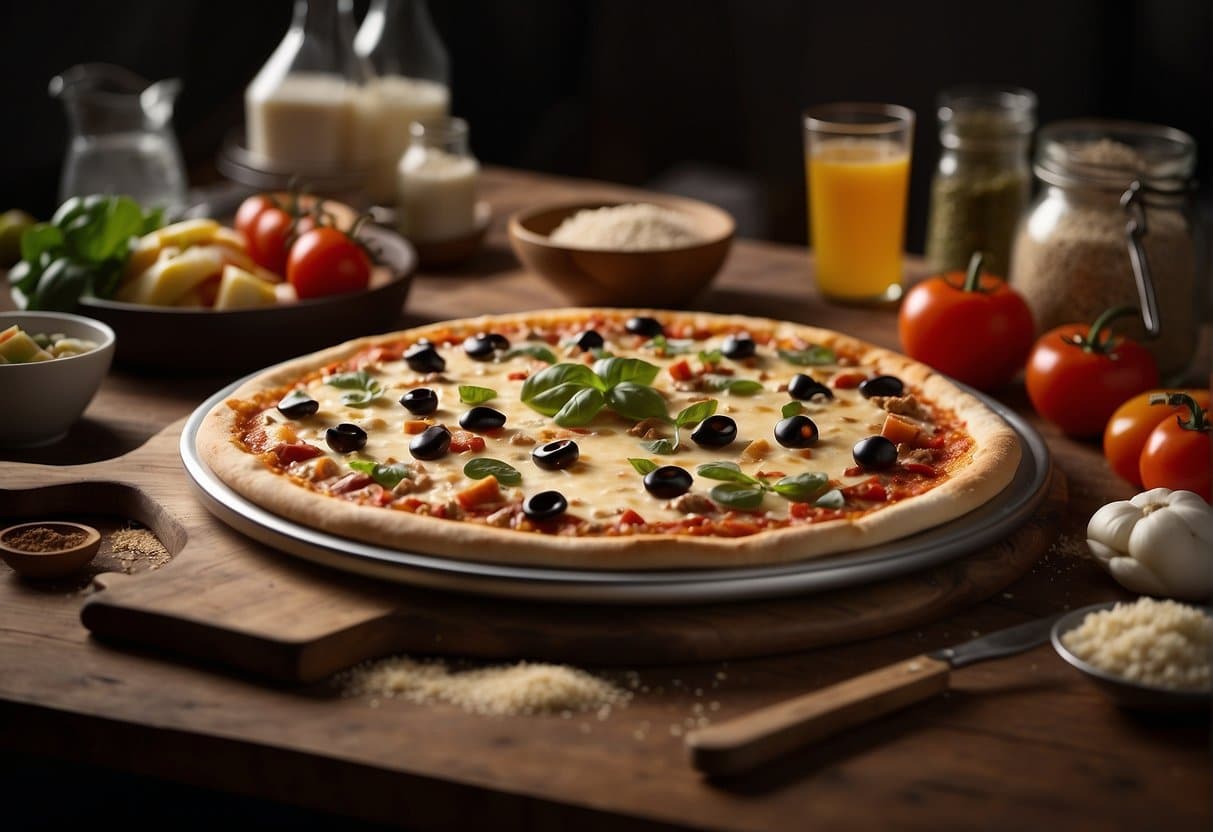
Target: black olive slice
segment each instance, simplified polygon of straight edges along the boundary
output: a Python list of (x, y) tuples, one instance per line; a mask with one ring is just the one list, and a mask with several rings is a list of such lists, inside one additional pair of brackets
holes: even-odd
[(853, 458), (857, 464), (867, 469), (878, 470), (887, 469), (897, 462), (897, 449), (895, 444), (886, 437), (879, 435), (873, 435), (860, 440), (853, 446)]
[(509, 349), (510, 343), (508, 339), (498, 333), (486, 333), (482, 332), (468, 337), (463, 343), (463, 348), (466, 354), (475, 361), (486, 361), (492, 359), (498, 351), (504, 351)]
[(484, 431), (496, 429), (502, 427), (506, 421), (506, 415), (500, 411), (486, 406), (474, 406), (462, 415), (459, 420), (460, 426), (467, 430), (474, 431)]
[(527, 498), (523, 504), (523, 511), (526, 516), (535, 520), (546, 520), (557, 516), (565, 512), (569, 506), (565, 497), (558, 491), (550, 490), (537, 493)]
[(645, 489), (652, 495), (660, 499), (674, 499), (690, 490), (692, 483), (692, 477), (689, 472), (678, 466), (667, 465), (657, 468), (645, 475), (643, 482)]
[(429, 388), (420, 387), (409, 390), (401, 396), (399, 402), (411, 413), (415, 415), (429, 415), (436, 411), (438, 404), (438, 397), (435, 391)]
[(277, 408), (282, 415), (290, 419), (298, 419), (313, 415), (319, 410), (319, 403), (301, 390), (294, 390), (289, 393), (278, 403)]
[(446, 361), (438, 352), (435, 346), (427, 341), (421, 341), (407, 349), (403, 358), (411, 370), (420, 373), (430, 373), (441, 372), (445, 369)]
[(538, 467), (549, 470), (565, 469), (570, 467), (579, 459), (579, 447), (575, 441), (567, 439), (562, 439), (546, 443), (532, 451), (532, 460)]
[(332, 450), (338, 453), (346, 454), (363, 449), (367, 442), (367, 433), (359, 426), (349, 423), (341, 423), (334, 427), (327, 429), (325, 437), (327, 443)]
[(411, 440), (409, 447), (410, 452), (415, 458), (425, 460), (432, 460), (440, 458), (448, 452), (451, 441), (451, 433), (445, 426), (436, 425), (426, 429)]
[(787, 391), (790, 396), (795, 399), (807, 401), (817, 396), (823, 396), (829, 399), (833, 399), (834, 395), (830, 388), (808, 375), (797, 373), (788, 384)]
[(638, 316), (629, 318), (625, 324), (625, 329), (631, 333), (647, 337), (653, 337), (664, 334), (664, 329), (661, 323), (654, 318)]
[(721, 352), (724, 357), (734, 360), (740, 360), (754, 356), (756, 351), (756, 345), (751, 336), (747, 334), (727, 336), (721, 347)]
[(774, 430), (774, 435), (778, 443), (782, 446), (790, 448), (809, 448), (818, 442), (819, 434), (817, 426), (809, 417), (802, 415), (794, 415), (778, 422)]
[(573, 343), (583, 351), (588, 351), (602, 348), (605, 344), (603, 336), (595, 330), (591, 329), (581, 333)]
[(737, 424), (731, 417), (718, 414), (701, 421), (691, 434), (692, 441), (701, 446), (715, 448), (724, 447), (730, 444), (737, 438)]
[(899, 378), (889, 375), (881, 375), (867, 379), (859, 384), (858, 389), (861, 395), (865, 398), (892, 396), (900, 396), (904, 394), (904, 384)]

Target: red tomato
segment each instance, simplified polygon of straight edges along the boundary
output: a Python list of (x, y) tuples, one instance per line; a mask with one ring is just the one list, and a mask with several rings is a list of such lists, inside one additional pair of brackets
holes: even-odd
[(1207, 502), (1213, 500), (1210, 481), (1210, 428), (1207, 414), (1193, 399), (1191, 405), (1186, 405), (1187, 415), (1163, 420), (1150, 434), (1140, 457), (1140, 475), (1143, 486), (1148, 489), (1162, 487), (1174, 490), (1189, 490), (1199, 495)]
[(1078, 437), (1099, 436), (1116, 409), (1130, 397), (1158, 385), (1159, 379), (1157, 367), (1151, 354), (1133, 340), (1104, 334), (1110, 320), (1137, 311), (1121, 307), (1105, 313), (1093, 325), (1069, 324), (1055, 328), (1038, 339), (1028, 360), (1026, 379), (1027, 392), (1036, 411), (1044, 418), (1056, 424), (1067, 434)]
[[(1163, 390), (1152, 390), (1131, 398), (1120, 406), (1112, 416), (1104, 431), (1103, 444), (1104, 453), (1113, 471), (1123, 478), (1140, 487), (1140, 459), (1150, 433), (1162, 422), (1187, 413), (1183, 406), (1149, 405), (1150, 395), (1167, 392)], [(1210, 399), (1208, 390), (1189, 389), (1182, 392), (1193, 397), (1201, 407), (1208, 408)]]
[(242, 202), (235, 215), (235, 228), (242, 233), (247, 241), (251, 241), (257, 220), (264, 211), (277, 207), (273, 199), (266, 194), (260, 194), (249, 197)]
[(371, 266), (370, 260), (365, 251), (345, 233), (329, 227), (318, 227), (303, 233), (291, 247), (286, 266), (286, 276), (301, 299), (346, 293), (363, 290), (369, 285)]
[(283, 274), (286, 263), (289, 244), (294, 222), (290, 214), (278, 208), (270, 208), (261, 213), (254, 224), (253, 232), (248, 238), (248, 248), (250, 256), (259, 265), (278, 274)]
[(962, 382), (984, 390), (992, 390), (1008, 383), (1023, 366), (1032, 347), (1035, 328), (1031, 313), (1025, 301), (1000, 278), (980, 273), (980, 254), (973, 256), (967, 276), (956, 273), (929, 278), (911, 289), (899, 310), (899, 335), (904, 353)]

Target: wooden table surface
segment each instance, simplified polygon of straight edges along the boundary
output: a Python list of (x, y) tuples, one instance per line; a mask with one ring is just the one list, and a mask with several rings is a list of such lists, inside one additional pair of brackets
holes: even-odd
[[(1208, 722), (1121, 712), (1045, 648), (955, 672), (952, 693), (844, 735), (735, 781), (706, 782), (687, 765), (681, 733), (703, 712), (715, 722), (907, 656), (1055, 611), (1126, 596), (1084, 555), (1085, 521), (1099, 504), (1131, 495), (1132, 489), (1110, 473), (1095, 446), (1072, 442), (1041, 426), (1069, 483), (1071, 505), (1059, 540), (1031, 574), (994, 600), (928, 627), (878, 640), (791, 656), (718, 665), (643, 669), (634, 702), (608, 716), (487, 718), (446, 707), (342, 697), (327, 683), (302, 690), (267, 687), (219, 670), (95, 643), (79, 623), (80, 593), (35, 587), (0, 566), (0, 748), (55, 757), (409, 827), (585, 828), (669, 825), (737, 829), (870, 828), (1211, 828)], [(491, 169), (484, 175), (484, 193), (495, 209), (493, 229), (483, 254), (454, 273), (418, 276), (401, 323), (562, 305), (542, 280), (520, 271), (504, 237), (505, 218), (524, 204), (629, 192), (615, 187)], [(802, 249), (739, 240), (718, 280), (695, 307), (779, 317), (847, 331), (896, 348), (895, 312), (826, 305), (813, 291), (810, 261)], [(140, 445), (229, 379), (141, 375), (115, 370), (66, 441), (49, 449), (0, 453), (0, 459), (63, 464), (108, 459)], [(1026, 412), (1022, 390), (1012, 389), (1005, 400)]]

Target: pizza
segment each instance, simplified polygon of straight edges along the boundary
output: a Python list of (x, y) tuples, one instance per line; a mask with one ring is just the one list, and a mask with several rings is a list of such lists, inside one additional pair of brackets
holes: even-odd
[(980, 401), (922, 363), (831, 330), (760, 318), (649, 310), (566, 309), (458, 320), (353, 341), (267, 369), (244, 383), (203, 418), (197, 440), (199, 455), (221, 480), (253, 503), (292, 521), (354, 540), (409, 551), (483, 562), (589, 569), (717, 568), (782, 563), (859, 550), (948, 522), (995, 498), (1013, 477), (1021, 450), (1015, 431)]

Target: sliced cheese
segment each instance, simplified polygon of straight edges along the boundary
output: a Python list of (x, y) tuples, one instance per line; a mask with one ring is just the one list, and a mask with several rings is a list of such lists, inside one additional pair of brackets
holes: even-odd
[(127, 302), (163, 306), (173, 305), (200, 283), (222, 272), (224, 262), (218, 247), (196, 246), (170, 256), (162, 256), (150, 267), (132, 281), (121, 288), (116, 296), (118, 300)]
[(246, 309), (274, 305), (277, 301), (274, 285), (235, 265), (228, 265), (224, 268), (214, 305), (215, 310)]

